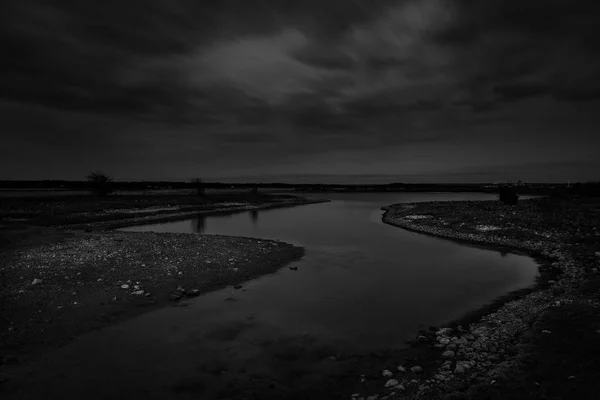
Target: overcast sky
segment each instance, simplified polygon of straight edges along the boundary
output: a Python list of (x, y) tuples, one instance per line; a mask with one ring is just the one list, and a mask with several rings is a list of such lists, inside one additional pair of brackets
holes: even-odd
[(255, 0), (88, 0), (82, 1), (6, 0), (0, 5), (0, 148), (0, 179), (82, 179), (92, 170), (100, 170), (123, 180), (187, 180), (198, 175), (208, 180), (310, 182), (480, 182), (506, 180), (555, 181), (600, 179), (600, 42), (597, 38), (600, 4), (597, 0)]

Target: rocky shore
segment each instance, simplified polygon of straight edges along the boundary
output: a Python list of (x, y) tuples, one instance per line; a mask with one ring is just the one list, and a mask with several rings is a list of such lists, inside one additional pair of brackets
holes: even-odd
[(91, 212), (73, 212), (81, 204), (59, 199), (38, 199), (2, 209), (0, 223), (0, 364), (2, 379), (8, 379), (11, 370), (46, 350), (66, 343), (79, 335), (166, 305), (178, 305), (185, 299), (227, 286), (244, 291), (243, 282), (274, 271), (303, 256), (303, 248), (276, 241), (213, 235), (119, 232), (111, 228), (190, 217), (200, 214), (209, 215), (308, 204), (324, 200), (309, 200), (292, 196), (270, 196), (260, 195), (261, 199), (229, 198), (225, 201), (204, 199), (202, 205), (180, 204), (191, 201), (182, 196), (174, 198), (144, 198), (142, 208), (136, 198), (100, 199)]
[(528, 291), (507, 297), (490, 312), (468, 324), (458, 321), (447, 327), (431, 327), (429, 331), (422, 331), (412, 344), (421, 354), (420, 363), (404, 363), (382, 371), (379, 379), (382, 389), (377, 393), (351, 395), (354, 400), (415, 399), (568, 399), (591, 399), (600, 394), (600, 362), (596, 361), (600, 355), (600, 295), (599, 291), (600, 249), (600, 200), (575, 198), (558, 200), (542, 198), (526, 200), (515, 206), (506, 206), (496, 201), (434, 202), (392, 205), (384, 208), (383, 222), (416, 232), (481, 245), (492, 246), (525, 253), (546, 260), (543, 270), (553, 272), (553, 278)]

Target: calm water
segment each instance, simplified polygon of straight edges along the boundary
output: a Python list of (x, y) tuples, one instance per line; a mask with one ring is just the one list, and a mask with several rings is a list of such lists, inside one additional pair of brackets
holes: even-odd
[(169, 307), (83, 337), (42, 359), (32, 377), (33, 382), (44, 385), (47, 396), (62, 393), (89, 398), (139, 397), (152, 398), (226, 398), (231, 389), (264, 391), (270, 386), (283, 391), (305, 386), (330, 371), (335, 362), (328, 358), (336, 354), (363, 354), (383, 349), (404, 347), (404, 340), (413, 338), (419, 328), (441, 324), (482, 306), (506, 292), (532, 285), (537, 274), (537, 265), (531, 258), (471, 247), (408, 232), (382, 223), (380, 207), (402, 201), (495, 199), (495, 195), (475, 194), (430, 194), (367, 194), (329, 195), (333, 202), (298, 207), (201, 218), (124, 229), (132, 231), (180, 232), (233, 235), (284, 240), (307, 248), (305, 258), (295, 263), (299, 270), (282, 269), (276, 273), (246, 283), (243, 290), (228, 288), (189, 301), (187, 307)]

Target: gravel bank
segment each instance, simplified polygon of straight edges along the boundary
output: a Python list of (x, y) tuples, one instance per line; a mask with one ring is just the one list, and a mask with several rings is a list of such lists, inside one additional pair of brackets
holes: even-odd
[(54, 243), (33, 247), (19, 252), (6, 264), (2, 266), (2, 310), (0, 334), (5, 364), (15, 363), (48, 347), (60, 345), (83, 333), (168, 304), (175, 304), (180, 300), (230, 285), (238, 287), (245, 281), (261, 275), (273, 272), (287, 263), (302, 257), (303, 249), (285, 243), (266, 240), (211, 235), (117, 232), (75, 233)]
[(243, 291), (242, 282), (274, 271), (303, 256), (303, 248), (276, 241), (214, 235), (120, 232), (112, 230), (119, 227), (207, 215), (286, 207), (322, 202), (328, 200), (310, 200), (296, 197), (243, 194), (197, 198), (186, 196), (83, 198), (79, 201), (68, 198), (35, 198), (22, 203), (11, 198), (0, 211), (0, 368), (7, 370), (14, 364), (21, 364), (45, 350), (62, 345), (82, 334), (154, 309), (230, 285)]
[[(591, 308), (600, 313), (600, 297), (597, 290), (585, 290), (589, 283), (597, 281), (600, 267), (600, 201), (587, 199), (552, 200), (548, 199), (531, 199), (511, 208), (495, 201), (435, 202), (392, 205), (384, 208), (383, 222), (411, 231), (481, 245), (500, 247), (546, 259), (545, 269), (557, 277), (511, 300), (510, 296), (492, 312), (485, 315), (467, 326), (453, 325), (421, 332), (413, 344), (426, 356), (420, 358), (426, 369), (412, 362), (381, 372), (379, 393), (353, 395), (352, 399), (437, 399), (441, 398), (480, 399), (503, 398), (502, 393), (514, 392), (514, 382), (510, 382), (512, 372), (519, 370), (545, 336), (554, 336), (555, 342), (571, 334), (568, 330), (562, 333), (543, 328), (545, 323), (554, 316), (565, 314), (567, 308)], [(581, 371), (579, 364), (563, 361), (560, 382), (574, 386), (575, 376), (583, 376), (591, 371)], [(540, 382), (521, 383), (520, 391), (529, 390), (533, 393), (542, 392)], [(572, 346), (591, 349), (598, 340), (577, 343)], [(471, 394), (471, 388), (485, 386), (484, 394), (478, 397)], [(589, 332), (595, 332), (597, 321), (589, 319), (586, 325)], [(529, 394), (522, 398), (566, 398)], [(590, 379), (586, 384), (598, 389), (597, 379)], [(583, 382), (576, 382), (580, 389)]]

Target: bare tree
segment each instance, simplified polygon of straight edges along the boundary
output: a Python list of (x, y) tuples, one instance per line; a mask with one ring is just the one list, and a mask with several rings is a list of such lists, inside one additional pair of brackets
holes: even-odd
[(89, 175), (86, 178), (90, 186), (94, 193), (100, 196), (105, 196), (113, 191), (112, 185), (113, 183), (113, 179), (100, 171), (89, 173)]
[(205, 193), (206, 189), (205, 184), (203, 180), (199, 178), (196, 178), (192, 180), (192, 184), (193, 183), (198, 196), (203, 196)]

